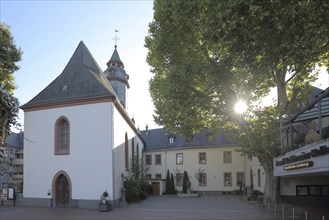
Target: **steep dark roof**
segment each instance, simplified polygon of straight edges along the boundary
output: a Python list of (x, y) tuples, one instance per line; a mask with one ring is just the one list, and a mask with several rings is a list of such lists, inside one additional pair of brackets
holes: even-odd
[(113, 64), (117, 63), (121, 65), (123, 69), (124, 67), (123, 63), (120, 58), (117, 50), (117, 46), (115, 44), (115, 49), (110, 59), (107, 64), (109, 66), (110, 63), (114, 63)]
[(76, 101), (93, 98), (115, 97), (115, 93), (113, 89), (95, 60), (83, 42), (81, 41), (68, 63), (61, 74), (44, 89), (30, 101), (21, 107), (23, 109), (40, 106), (65, 102)]
[[(232, 142), (225, 136), (224, 132), (220, 132), (219, 134), (213, 135), (213, 141), (208, 141), (208, 135), (211, 134), (209, 131), (205, 130), (199, 133), (193, 135), (191, 142), (186, 141), (186, 139), (178, 135), (168, 134), (165, 130), (161, 129), (145, 130), (140, 132), (145, 142), (144, 150), (147, 151), (171, 149), (184, 148), (196, 148), (209, 147), (232, 146), (237, 146)], [(169, 141), (169, 137), (173, 137), (175, 139), (174, 143), (170, 144)]]

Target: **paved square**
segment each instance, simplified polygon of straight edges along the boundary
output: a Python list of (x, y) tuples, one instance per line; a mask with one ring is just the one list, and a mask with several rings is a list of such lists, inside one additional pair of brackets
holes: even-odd
[(257, 208), (252, 206), (239, 196), (219, 195), (221, 196), (204, 196), (197, 198), (179, 198), (175, 196), (153, 196), (144, 201), (129, 205), (123, 208), (117, 208), (109, 212), (99, 212), (98, 210), (67, 208), (55, 208), (33, 207), (8, 207), (10, 206), (1, 207), (0, 219), (86, 219), (204, 219), (235, 220), (246, 220), (250, 219), (257, 220), (272, 220), (277, 219), (273, 216), (271, 216)]

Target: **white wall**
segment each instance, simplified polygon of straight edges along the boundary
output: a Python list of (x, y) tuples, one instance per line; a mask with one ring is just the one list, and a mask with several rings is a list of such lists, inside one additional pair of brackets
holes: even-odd
[[(99, 199), (101, 193), (105, 190), (109, 190), (111, 198), (112, 178), (112, 148), (111, 143), (113, 143), (112, 136), (112, 102), (100, 103), (51, 109), (25, 112), (24, 170), (24, 197), (41, 198), (50, 198), (47, 194), (48, 190), (52, 189), (52, 181), (56, 173), (61, 170), (65, 171), (69, 176), (72, 182), (72, 199)], [(54, 130), (56, 121), (60, 116), (64, 116), (69, 120), (70, 126), (70, 155), (54, 155)]]
[(113, 199), (117, 199), (121, 198), (121, 188), (123, 183), (122, 181), (121, 174), (123, 173), (125, 177), (130, 176), (131, 174), (131, 170), (126, 170), (125, 167), (125, 135), (127, 132), (128, 141), (128, 145), (129, 169), (130, 169), (132, 156), (132, 139), (134, 139), (134, 152), (137, 153), (137, 142), (139, 147), (139, 154), (141, 158), (144, 146), (142, 141), (135, 132), (129, 125), (116, 108), (113, 108), (113, 137), (113, 149), (114, 155), (113, 153), (114, 181), (114, 189), (113, 195), (114, 193)]

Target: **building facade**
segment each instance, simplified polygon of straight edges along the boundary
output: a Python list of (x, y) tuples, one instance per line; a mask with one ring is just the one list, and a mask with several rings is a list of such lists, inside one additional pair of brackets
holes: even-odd
[(145, 145), (143, 157), (145, 165), (149, 166), (149, 170), (145, 177), (150, 181), (153, 187), (153, 192), (156, 196), (165, 193), (165, 181), (168, 169), (174, 175), (176, 191), (182, 191), (182, 179), (184, 171), (187, 171), (191, 185), (190, 190), (205, 194), (231, 194), (240, 191), (244, 191), (248, 188), (263, 192), (265, 181), (265, 172), (256, 158), (250, 160), (238, 151), (240, 147), (228, 140), (224, 133), (215, 134), (205, 131), (194, 135), (190, 138), (186, 139), (180, 136), (166, 133), (164, 129), (155, 129), (149, 130), (141, 131), (142, 136), (145, 141)]
[[(96, 208), (103, 192), (107, 190), (110, 200), (117, 207), (121, 199), (121, 190), (123, 186), (123, 176), (130, 176), (130, 166), (131, 152), (138, 152), (142, 155), (144, 143), (137, 129), (125, 110), (125, 103), (121, 96), (125, 96), (126, 91), (122, 91), (127, 85), (125, 75), (115, 77), (117, 81), (122, 81), (123, 86), (118, 86), (119, 90), (114, 90), (109, 80), (100, 68), (83, 42), (81, 41), (62, 73), (51, 83), (30, 101), (21, 107), (24, 111), (25, 138), (24, 145), (24, 190), (22, 203), (30, 205), (42, 206), (92, 208)], [(115, 46), (114, 55), (111, 59), (119, 57)], [(122, 72), (123, 64), (115, 70)]]
[(283, 147), (284, 153), (274, 159), (274, 176), (281, 177), (280, 190), (282, 199), (286, 202), (298, 205), (302, 205), (329, 208), (329, 87), (327, 89), (317, 94), (313, 100), (309, 104), (298, 113), (287, 120), (284, 124), (283, 130), (286, 134), (282, 136), (286, 138), (285, 143)]

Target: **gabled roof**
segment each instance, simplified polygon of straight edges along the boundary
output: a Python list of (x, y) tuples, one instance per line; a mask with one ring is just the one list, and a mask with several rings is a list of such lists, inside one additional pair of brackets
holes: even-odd
[(81, 41), (68, 63), (61, 74), (44, 89), (30, 101), (21, 107), (24, 110), (28, 108), (57, 104), (74, 101), (79, 101), (89, 99), (115, 97), (115, 93), (113, 89), (95, 60), (88, 49), (82, 41)]
[[(238, 146), (232, 142), (225, 136), (224, 131), (217, 134), (211, 134), (207, 129), (201, 132), (193, 135), (191, 143), (189, 142), (183, 137), (178, 135), (168, 134), (164, 129), (160, 128), (160, 129), (145, 130), (140, 132), (145, 142), (144, 151), (164, 150), (190, 148), (216, 147)], [(175, 138), (174, 143), (169, 143), (169, 138), (171, 137)], [(210, 141), (208, 140), (208, 135), (212, 135), (214, 140)]]

